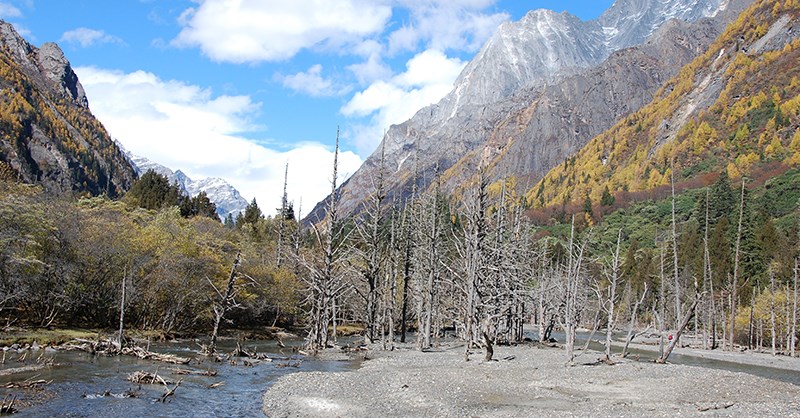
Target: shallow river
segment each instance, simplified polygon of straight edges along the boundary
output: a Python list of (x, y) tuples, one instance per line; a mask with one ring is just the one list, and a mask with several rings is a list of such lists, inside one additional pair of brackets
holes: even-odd
[[(291, 349), (281, 349), (269, 341), (259, 341), (245, 344), (248, 349), (256, 348), (258, 352), (266, 352), (284, 359), (271, 362), (256, 362), (251, 366), (243, 365), (243, 358), (237, 358), (237, 366), (226, 362), (219, 363), (207, 360), (199, 364), (175, 365), (138, 359), (131, 356), (104, 357), (76, 351), (34, 352), (37, 358), (40, 354), (52, 359), (58, 365), (32, 372), (0, 377), (0, 397), (10, 393), (16, 393), (20, 402), (34, 402), (34, 406), (22, 409), (16, 416), (42, 416), (74, 417), (115, 416), (138, 417), (152, 416), (167, 417), (250, 417), (265, 416), (261, 410), (261, 399), (268, 386), (279, 376), (300, 371), (343, 371), (357, 367), (356, 362), (317, 361), (292, 355)], [(155, 372), (173, 381), (183, 379), (173, 396), (163, 403), (158, 400), (166, 392), (163, 385), (138, 385), (126, 380), (127, 376), (137, 371)], [(198, 346), (192, 341), (151, 345), (151, 351), (194, 357)], [(18, 382), (26, 379), (53, 381), (41, 390), (4, 389), (7, 382)], [(200, 371), (213, 370), (217, 372), (217, 376), (177, 375), (171, 370), (176, 367)], [(6, 361), (0, 368), (22, 367), (16, 360), (19, 354), (7, 354)], [(219, 352), (230, 352), (236, 343), (222, 341), (219, 348)], [(138, 394), (136, 398), (124, 398), (119, 395), (132, 390)], [(213, 389), (207, 386), (223, 381), (225, 383)], [(299, 367), (280, 367), (289, 364), (300, 363)], [(25, 364), (36, 364), (30, 361)]]

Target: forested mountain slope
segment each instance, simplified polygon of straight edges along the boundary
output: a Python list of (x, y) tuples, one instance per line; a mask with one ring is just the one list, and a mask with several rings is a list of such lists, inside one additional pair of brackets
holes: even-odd
[(724, 169), (731, 178), (751, 175), (756, 168), (770, 162), (794, 165), (800, 163), (800, 38), (800, 9), (796, 1), (761, 1), (752, 6), (711, 45), (707, 52), (682, 69), (678, 75), (661, 88), (652, 102), (594, 139), (576, 154), (549, 172), (527, 195), (529, 204), (539, 207), (589, 200), (598, 202), (607, 188), (610, 193), (625, 191), (636, 192), (670, 184), (672, 177), (677, 182)]
[(94, 195), (105, 194), (111, 197), (120, 195), (130, 187), (137, 174), (98, 120), (92, 115), (82, 86), (60, 48), (55, 43), (46, 43), (39, 49), (26, 42), (10, 24), (0, 21), (0, 171), (4, 177), (42, 185), (48, 192), (57, 194), (88, 193)]

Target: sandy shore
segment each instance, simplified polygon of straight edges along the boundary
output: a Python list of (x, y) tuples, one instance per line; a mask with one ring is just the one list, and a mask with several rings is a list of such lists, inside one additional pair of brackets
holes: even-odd
[(615, 365), (586, 365), (580, 363), (593, 363), (601, 354), (588, 352), (577, 359), (578, 365), (566, 367), (563, 349), (526, 346), (498, 347), (494, 357), (500, 361), (483, 362), (481, 353), (472, 354), (470, 362), (464, 362), (462, 347), (422, 353), (407, 349), (386, 353), (374, 353), (377, 358), (366, 361), (358, 371), (339, 373), (296, 373), (282, 377), (264, 396), (264, 409), (269, 417), (384, 417), (388, 416), (429, 417), (455, 417), (586, 416), (670, 416), (678, 415), (701, 416), (800, 416), (800, 387), (741, 373), (688, 366), (621, 360)]

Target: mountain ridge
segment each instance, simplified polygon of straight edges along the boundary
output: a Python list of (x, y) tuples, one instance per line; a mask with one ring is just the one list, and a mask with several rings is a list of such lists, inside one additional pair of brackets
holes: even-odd
[(606, 188), (612, 193), (623, 191), (637, 192), (668, 185), (672, 180), (685, 181), (704, 173), (725, 171), (731, 179), (749, 175), (752, 169), (762, 164), (777, 163), (793, 166), (800, 163), (800, 102), (800, 71), (796, 64), (800, 58), (800, 10), (795, 2), (772, 2), (760, 0), (739, 17), (702, 55), (686, 66), (657, 93), (653, 101), (592, 140), (573, 157), (554, 168), (534, 187), (527, 192), (528, 201), (537, 207), (560, 205), (585, 199), (597, 202)]
[[(459, 169), (452, 168), (467, 156), (477, 153), (488, 144), (492, 133), (513, 114), (520, 114), (546, 89), (556, 81), (587, 73), (614, 53), (613, 49), (637, 41), (641, 42), (672, 17), (681, 17), (694, 21), (710, 15), (716, 21), (730, 20), (736, 14), (730, 10), (743, 8), (750, 1), (686, 0), (678, 3), (655, 0), (628, 0), (617, 2), (596, 20), (584, 22), (567, 14), (548, 11), (530, 11), (521, 21), (504, 24), (467, 65), (450, 93), (437, 103), (421, 109), (409, 120), (389, 128), (380, 146), (339, 189), (339, 210), (346, 215), (356, 213), (367, 198), (383, 161), (387, 204), (404, 201), (413, 189), (427, 188), (438, 173), (458, 170), (460, 175), (445, 179), (444, 192), (451, 193), (477, 171), (477, 165), (464, 165)], [(563, 26), (582, 37), (595, 37), (593, 45), (580, 54), (582, 41), (568, 42), (555, 31), (543, 29)], [(516, 31), (524, 41), (514, 47), (521, 54), (507, 53), (511, 48), (502, 45), (502, 38), (512, 39), (508, 34)], [(324, 208), (330, 196), (315, 207), (305, 220), (313, 222), (324, 218)], [(532, 172), (545, 172), (561, 159), (541, 161), (541, 167), (523, 168)], [(638, 19), (625, 19), (624, 7), (634, 10)], [(518, 63), (524, 61), (527, 72), (515, 72)], [(544, 57), (551, 65), (547, 72), (540, 71), (544, 66)], [(580, 135), (581, 146), (590, 140), (590, 136)], [(604, 22), (618, 22), (619, 28), (604, 26)], [(652, 95), (660, 84), (649, 88), (646, 94)], [(532, 60), (523, 60), (519, 56), (523, 53)], [(568, 150), (576, 150), (581, 147), (572, 145)], [(681, 66), (672, 64), (675, 71)], [(547, 141), (540, 137), (533, 141)], [(652, 9), (659, 13), (647, 13)]]
[(234, 218), (246, 208), (248, 201), (242, 197), (238, 190), (222, 178), (212, 177), (195, 180), (188, 176), (179, 169), (174, 171), (168, 167), (152, 161), (145, 157), (137, 156), (127, 151), (126, 155), (140, 176), (150, 169), (159, 174), (165, 176), (171, 184), (177, 184), (184, 195), (195, 198), (200, 192), (205, 192), (210, 201), (216, 205), (217, 213), (222, 220), (226, 219), (229, 214)]

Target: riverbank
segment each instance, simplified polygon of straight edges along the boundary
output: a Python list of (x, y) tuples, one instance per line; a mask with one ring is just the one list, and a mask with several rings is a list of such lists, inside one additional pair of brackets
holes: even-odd
[[(676, 347), (671, 355), (689, 356), (698, 358), (715, 360), (761, 367), (767, 367), (791, 371), (800, 372), (800, 358), (794, 358), (784, 355), (779, 355), (773, 356), (768, 353), (752, 351), (725, 351), (721, 349), (707, 350), (687, 346), (685, 347)], [(649, 344), (637, 343), (630, 343), (628, 348), (655, 353), (659, 353), (659, 347), (655, 341)], [(614, 352), (619, 352), (624, 343), (616, 341), (611, 344), (615, 347)], [(603, 344), (602, 340), (597, 343)]]
[(387, 353), (373, 353), (377, 358), (367, 361), (357, 371), (342, 373), (298, 373), (281, 377), (263, 396), (264, 410), (269, 417), (330, 416), (366, 417), (377, 416), (439, 416), (443, 417), (484, 416), (500, 417), (553, 415), (614, 416), (720, 415), (725, 416), (793, 416), (800, 412), (800, 387), (741, 373), (670, 364), (665, 365), (617, 359), (615, 366), (595, 362), (600, 353), (587, 352), (576, 360), (577, 366), (566, 367), (564, 350), (553, 348), (539, 348), (535, 344), (513, 347), (496, 347), (495, 358), (500, 361), (482, 362), (482, 353), (475, 352), (468, 363), (464, 361), (463, 346), (422, 353), (406, 348)]

